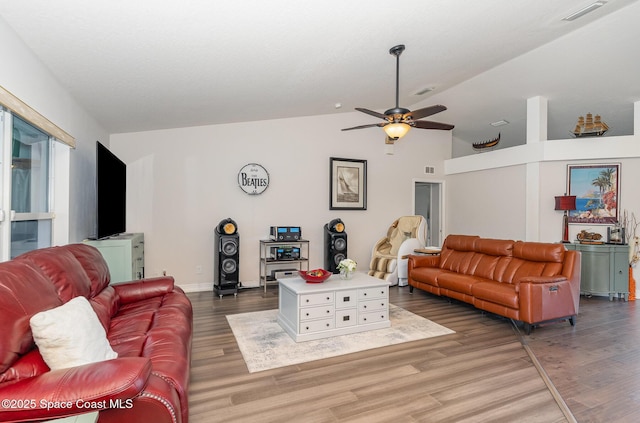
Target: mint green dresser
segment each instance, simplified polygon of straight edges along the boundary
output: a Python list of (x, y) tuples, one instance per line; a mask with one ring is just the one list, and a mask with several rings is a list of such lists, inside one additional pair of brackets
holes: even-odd
[(620, 298), (624, 297), (625, 302), (628, 298), (629, 292), (629, 270), (628, 245), (606, 244), (585, 244), (571, 243), (564, 246), (569, 250), (576, 250), (581, 252), (581, 293), (585, 295), (604, 296), (608, 296), (611, 301), (616, 294)]

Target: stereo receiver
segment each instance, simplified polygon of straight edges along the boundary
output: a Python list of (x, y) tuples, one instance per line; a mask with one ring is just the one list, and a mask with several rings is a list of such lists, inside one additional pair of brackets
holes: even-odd
[(295, 226), (271, 226), (270, 231), (270, 237), (272, 240), (283, 241), (297, 241), (302, 239), (301, 227)]
[(274, 260), (298, 260), (301, 258), (300, 253), (300, 248), (296, 247), (284, 246), (280, 246), (276, 247), (271, 247), (271, 258)]

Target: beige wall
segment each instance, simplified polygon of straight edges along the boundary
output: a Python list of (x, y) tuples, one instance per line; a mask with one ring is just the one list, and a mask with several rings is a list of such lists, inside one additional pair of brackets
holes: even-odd
[(61, 211), (58, 217), (69, 217), (69, 233), (67, 238), (71, 242), (77, 242), (95, 234), (95, 140), (109, 141), (107, 133), (71, 96), (59, 83), (6, 24), (0, 18), (0, 40), (2, 40), (2, 64), (0, 68), (0, 85), (22, 100), (64, 130), (76, 138), (77, 148), (70, 152), (70, 173), (69, 200), (68, 204), (59, 204), (61, 199), (67, 196), (60, 196), (56, 208)]
[[(342, 114), (257, 122), (197, 127), (112, 135), (110, 141), (112, 150), (127, 163), (129, 172), (128, 231), (145, 232), (146, 265), (147, 275), (158, 275), (164, 270), (176, 277), (178, 284), (187, 288), (211, 286), (213, 279), (213, 251), (214, 229), (220, 220), (230, 217), (237, 221), (240, 235), (240, 280), (249, 286), (258, 280), (259, 240), (267, 237), (270, 225), (296, 225), (302, 227), (304, 237), (310, 240), (310, 267), (323, 267), (323, 225), (337, 216), (345, 222), (348, 239), (348, 255), (359, 263), (360, 270), (368, 268), (371, 248), (398, 216), (412, 214), (412, 182), (413, 178), (443, 180), (442, 165), (451, 152), (451, 133), (443, 131), (413, 130), (395, 146), (395, 155), (385, 155), (383, 132), (377, 128), (345, 132), (339, 129), (371, 120), (360, 113)], [(337, 157), (367, 160), (368, 170), (367, 211), (329, 211), (329, 157)], [(237, 185), (237, 172), (250, 161), (263, 165), (270, 174), (271, 186), (260, 196), (248, 196)], [(436, 166), (436, 175), (424, 175), (426, 165)], [(202, 265), (201, 275), (195, 270)]]

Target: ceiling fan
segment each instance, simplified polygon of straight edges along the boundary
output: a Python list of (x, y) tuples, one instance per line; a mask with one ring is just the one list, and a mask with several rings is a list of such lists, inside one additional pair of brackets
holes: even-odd
[(355, 110), (383, 119), (384, 122), (373, 124), (362, 125), (354, 127), (341, 129), (343, 131), (373, 127), (382, 127), (387, 135), (387, 142), (397, 140), (406, 134), (412, 127), (423, 129), (452, 130), (454, 125), (430, 121), (424, 121), (418, 120), (424, 117), (430, 116), (448, 109), (442, 105), (436, 105), (412, 111), (399, 107), (399, 60), (400, 56), (405, 49), (405, 45), (398, 45), (393, 47), (389, 51), (390, 54), (396, 57), (396, 107), (385, 111), (384, 114), (364, 108), (355, 108)]

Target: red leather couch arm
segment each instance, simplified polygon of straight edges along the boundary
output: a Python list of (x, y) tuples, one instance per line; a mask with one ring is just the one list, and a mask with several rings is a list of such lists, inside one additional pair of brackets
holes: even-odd
[(174, 291), (174, 278), (170, 276), (162, 276), (164, 277), (150, 278), (129, 282), (116, 284), (112, 285), (122, 304), (140, 301), (145, 299), (163, 295)]
[(0, 421), (46, 420), (97, 411), (119, 405), (123, 407), (131, 406), (130, 400), (140, 394), (146, 385), (151, 372), (151, 362), (148, 358), (136, 357), (126, 357), (69, 368), (50, 371), (34, 377), (23, 379), (13, 383), (7, 383), (0, 386)]

